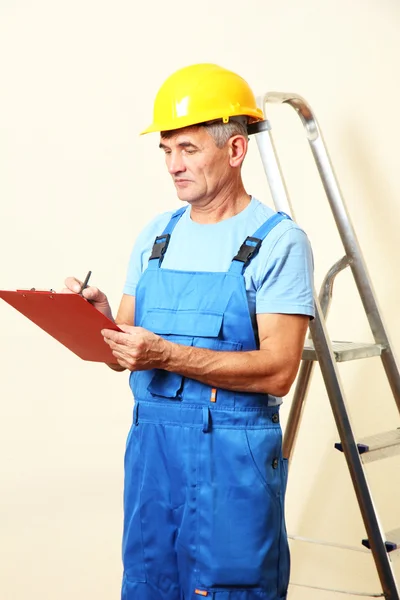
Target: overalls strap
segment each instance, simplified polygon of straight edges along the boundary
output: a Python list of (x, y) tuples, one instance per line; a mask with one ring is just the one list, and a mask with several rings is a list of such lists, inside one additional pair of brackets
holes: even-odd
[(241, 246), (238, 253), (232, 260), (229, 271), (237, 273), (243, 273), (246, 268), (251, 261), (257, 254), (265, 238), (275, 226), (279, 224), (282, 220), (291, 219), (290, 216), (282, 212), (278, 212), (270, 217), (266, 222), (261, 225), (253, 235), (247, 237)]
[(162, 234), (156, 237), (149, 260), (149, 268), (159, 268), (162, 262), (170, 240), (170, 237), (176, 225), (188, 207), (186, 206), (179, 209), (173, 213)]

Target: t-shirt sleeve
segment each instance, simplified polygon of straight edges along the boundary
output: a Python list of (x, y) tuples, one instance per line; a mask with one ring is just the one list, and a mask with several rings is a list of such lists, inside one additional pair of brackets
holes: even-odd
[(174, 211), (171, 211), (157, 216), (143, 229), (137, 238), (131, 253), (128, 265), (127, 275), (123, 289), (123, 293), (128, 295), (135, 296), (136, 292), (136, 287), (143, 272), (147, 267), (148, 262), (155, 239), (159, 234), (160, 236)]
[(266, 267), (258, 282), (256, 293), (256, 313), (275, 313), (308, 315), (313, 319), (315, 315), (313, 289), (313, 258), (310, 243), (304, 231), (297, 227), (292, 226), (281, 233), (272, 247), (265, 263)]

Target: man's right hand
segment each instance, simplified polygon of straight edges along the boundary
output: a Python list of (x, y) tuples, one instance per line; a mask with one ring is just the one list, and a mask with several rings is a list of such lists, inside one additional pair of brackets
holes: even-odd
[[(107, 297), (102, 291), (97, 288), (92, 286), (88, 286), (82, 291), (82, 296), (91, 302), (93, 306), (107, 317), (113, 321), (112, 312)], [(65, 287), (60, 293), (75, 293), (79, 294), (83, 283), (75, 277), (68, 277), (65, 281)]]

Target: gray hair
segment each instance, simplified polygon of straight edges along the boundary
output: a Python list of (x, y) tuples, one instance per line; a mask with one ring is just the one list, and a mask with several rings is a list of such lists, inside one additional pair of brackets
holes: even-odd
[(228, 123), (224, 123), (220, 120), (207, 123), (201, 124), (213, 139), (217, 147), (220, 148), (224, 147), (230, 138), (236, 135), (240, 135), (248, 139), (247, 124), (247, 117), (231, 117)]
[[(236, 117), (230, 117), (228, 122), (224, 123), (221, 119), (197, 124), (190, 127), (203, 127), (213, 139), (218, 148), (223, 148), (230, 138), (236, 135), (241, 135), (248, 141), (248, 134), (247, 129), (248, 117), (244, 116), (238, 116)], [(180, 130), (175, 130), (161, 131), (161, 136), (167, 139)]]

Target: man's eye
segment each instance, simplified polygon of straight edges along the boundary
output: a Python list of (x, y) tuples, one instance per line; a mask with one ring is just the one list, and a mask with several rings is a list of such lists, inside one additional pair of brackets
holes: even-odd
[(188, 148), (184, 149), (184, 152), (187, 154), (193, 154), (197, 151), (195, 149), (191, 149)]

